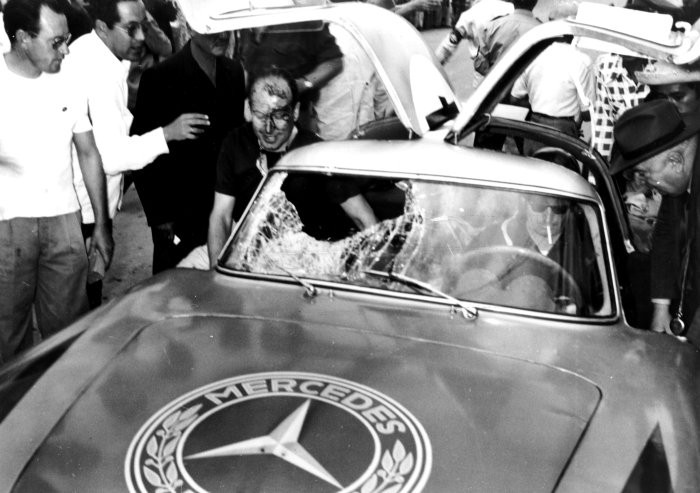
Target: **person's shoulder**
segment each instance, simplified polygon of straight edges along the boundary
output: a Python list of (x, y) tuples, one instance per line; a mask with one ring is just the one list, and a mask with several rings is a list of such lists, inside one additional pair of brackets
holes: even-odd
[(622, 63), (620, 55), (612, 53), (605, 53), (598, 56), (595, 61), (595, 68), (601, 75), (605, 76), (609, 76), (616, 73), (620, 72), (622, 69)]
[(588, 54), (576, 47), (566, 42), (557, 42), (549, 46), (545, 51), (551, 53), (557, 57), (560, 57), (565, 60), (572, 63), (590, 65), (592, 64), (592, 59)]
[(227, 152), (236, 152), (242, 149), (251, 147), (253, 143), (256, 143), (256, 137), (251, 124), (249, 122), (245, 122), (229, 131), (223, 139), (221, 147)]
[(168, 57), (162, 60), (145, 70), (143, 74), (147, 73), (158, 76), (165, 76), (175, 72), (182, 76), (183, 67), (187, 64), (188, 54), (185, 50), (189, 50), (189, 43), (180, 50)]
[(244, 71), (243, 66), (240, 60), (230, 58), (226, 56), (222, 56), (218, 59), (226, 71), (227, 71), (236, 78), (244, 77)]
[(62, 68), (69, 66), (91, 65), (95, 63), (95, 57), (96, 59), (94, 41), (91, 36), (89, 32), (72, 41), (69, 47), (69, 52), (62, 64)]

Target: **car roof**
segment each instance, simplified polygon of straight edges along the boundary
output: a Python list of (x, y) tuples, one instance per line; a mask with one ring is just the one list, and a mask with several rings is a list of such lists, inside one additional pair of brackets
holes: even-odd
[[(641, 55), (678, 64), (690, 63), (700, 58), (700, 42), (693, 32), (673, 31), (664, 36), (656, 32), (630, 34), (611, 29), (610, 24), (603, 16), (598, 24), (578, 21), (572, 18), (544, 23), (528, 31), (517, 40), (494, 66), (469, 98), (462, 104), (460, 113), (454, 121), (446, 140), (457, 139), (463, 130), (468, 127), (475, 117), (485, 113), (490, 113), (503, 97), (522, 70), (542, 51), (554, 41), (569, 41), (574, 37), (590, 38), (619, 45)], [(620, 8), (607, 6), (613, 12)]]
[(425, 116), (451, 103), (459, 104), (449, 79), (416, 29), (406, 20), (388, 10), (372, 5), (355, 2), (315, 5), (296, 5), (290, 0), (240, 1), (232, 0), (177, 0), (189, 24), (196, 32), (209, 33), (311, 21), (321, 21), (341, 26), (351, 35), (372, 62), (378, 77), (382, 83), (401, 123), (415, 134), (423, 135), (430, 130)]
[(575, 196), (599, 202), (598, 196), (591, 184), (581, 176), (559, 165), (532, 158), (506, 154), (489, 150), (460, 147), (424, 139), (409, 141), (382, 141), (362, 140), (322, 142), (303, 147), (287, 153), (274, 168), (281, 170), (310, 170), (319, 172), (361, 174), (402, 178), (418, 177), (431, 180), (448, 180), (475, 182), (498, 187), (536, 190)]

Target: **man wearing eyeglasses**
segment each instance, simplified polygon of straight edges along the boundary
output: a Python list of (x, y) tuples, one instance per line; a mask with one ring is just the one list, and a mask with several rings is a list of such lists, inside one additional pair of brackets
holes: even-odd
[[(295, 125), (299, 116), (299, 97), (294, 79), (288, 72), (278, 69), (270, 69), (261, 72), (252, 79), (245, 108), (247, 123), (229, 134), (222, 145), (217, 166), (217, 176), (213, 208), (209, 219), (208, 252), (210, 267), (214, 268), (218, 256), (232, 229), (233, 223), (239, 219), (261, 181), (286, 151), (320, 141), (316, 135)], [(371, 208), (359, 191), (353, 190), (343, 184), (338, 185), (343, 188), (340, 206), (350, 219), (360, 227), (367, 227), (377, 222)], [(296, 195), (311, 195), (323, 193), (318, 188), (310, 187), (303, 190), (302, 184), (297, 183)]]
[[(94, 19), (94, 30), (71, 43), (71, 55), (66, 58), (66, 67), (76, 73), (82, 82), (81, 88), (87, 96), (89, 112), (97, 145), (101, 155), (106, 176), (110, 220), (114, 218), (122, 200), (123, 172), (130, 170), (138, 170), (149, 164), (158, 156), (169, 152), (169, 142), (197, 139), (209, 123), (207, 115), (198, 113), (185, 113), (141, 135), (129, 136), (133, 116), (127, 107), (127, 76), (131, 61), (139, 60), (145, 45), (145, 31), (148, 25), (145, 8), (141, 0), (93, 0), (88, 7)], [(81, 174), (75, 169), (75, 185), (81, 205), (84, 232), (87, 240), (91, 237), (94, 219)], [(98, 306), (101, 301), (102, 284), (99, 278), (88, 286), (91, 306)]]
[[(516, 214), (502, 222), (487, 227), (470, 245), (471, 249), (489, 248), (503, 245), (530, 250), (555, 262), (575, 280), (583, 300), (594, 300), (599, 280), (590, 276), (597, 271), (592, 266), (596, 260), (590, 235), (581, 218), (581, 210), (573, 201), (551, 196), (528, 194), (520, 197), (520, 205)], [(503, 265), (499, 262), (488, 267), (493, 273), (498, 275), (507, 292), (533, 308), (549, 311), (560, 311), (568, 313), (582, 313), (583, 307), (572, 304), (578, 295), (569, 289), (561, 277), (553, 277), (554, 272), (546, 267), (546, 263), (529, 260), (524, 257), (516, 263)]]
[(80, 211), (72, 180), (71, 148), (74, 144), (95, 218), (95, 230), (90, 250), (99, 253), (108, 265), (112, 256), (113, 244), (108, 222), (104, 175), (88, 117), (84, 95), (80, 93), (72, 74), (61, 70), (70, 36), (63, 6), (53, 0), (9, 0), (4, 9), (4, 26), (11, 43), (11, 50), (0, 59), (0, 364), (32, 344), (32, 309), (42, 337), (49, 336), (69, 324), (88, 309), (85, 285), (87, 274), (87, 257), (80, 230)]
[[(654, 306), (651, 330), (686, 335), (695, 345), (700, 345), (700, 313), (696, 310), (700, 302), (700, 291), (696, 285), (700, 280), (700, 242), (698, 236), (700, 221), (700, 166), (698, 162), (698, 135), (700, 131), (700, 113), (679, 113), (676, 106), (668, 100), (647, 101), (628, 111), (615, 124), (615, 142), (619, 152), (612, 164), (611, 173), (633, 175), (664, 196), (657, 219), (651, 251), (651, 295)], [(692, 321), (687, 332), (674, 318), (686, 324)], [(673, 299), (673, 311), (670, 306)]]

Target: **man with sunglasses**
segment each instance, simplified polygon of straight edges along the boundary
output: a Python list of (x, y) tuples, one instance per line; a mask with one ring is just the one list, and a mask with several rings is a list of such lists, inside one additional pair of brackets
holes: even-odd
[[(271, 69), (261, 72), (252, 79), (245, 105), (246, 123), (229, 134), (222, 145), (217, 166), (217, 176), (213, 208), (209, 219), (208, 250), (209, 261), (212, 268), (232, 229), (233, 223), (239, 219), (260, 183), (267, 173), (278, 161), (285, 152), (320, 140), (316, 135), (295, 125), (299, 116), (299, 97), (294, 79), (288, 72), (278, 69)], [(335, 183), (339, 189), (335, 194), (337, 205), (360, 227), (367, 227), (376, 222), (376, 218), (360, 191), (345, 183)], [(317, 183), (305, 183), (296, 182), (295, 191), (285, 190), (288, 194), (293, 193), (295, 197), (313, 200), (312, 195), (319, 195), (324, 192), (316, 187)], [(297, 209), (308, 209), (297, 203)]]
[[(138, 170), (149, 164), (158, 156), (169, 152), (169, 142), (197, 139), (209, 123), (207, 115), (190, 112), (174, 117), (169, 121), (138, 136), (129, 136), (133, 116), (127, 107), (127, 76), (131, 61), (140, 59), (145, 46), (145, 32), (148, 28), (145, 8), (141, 0), (93, 0), (88, 7), (94, 19), (94, 29), (71, 44), (71, 53), (66, 60), (66, 68), (72, 70), (81, 80), (81, 88), (87, 96), (89, 113), (97, 146), (101, 154), (107, 183), (107, 191), (110, 220), (114, 218), (121, 202), (123, 185), (123, 172), (131, 170)], [(81, 173), (75, 169), (75, 186), (81, 205), (84, 234), (87, 242), (92, 235), (94, 215), (88, 199)], [(91, 306), (99, 306), (102, 296), (102, 284), (98, 274), (97, 280), (87, 285)]]
[(111, 261), (113, 244), (108, 222), (104, 174), (88, 116), (85, 101), (72, 74), (62, 69), (64, 58), (68, 53), (69, 29), (62, 5), (53, 0), (9, 0), (4, 9), (4, 26), (11, 43), (11, 50), (0, 59), (0, 364), (32, 344), (32, 311), (36, 316), (37, 326), (43, 338), (53, 334), (72, 322), (88, 309), (85, 287), (88, 261), (81, 234), (79, 203), (73, 187), (71, 146), (75, 147), (91, 204), (95, 213), (95, 231), (90, 249), (103, 257), (107, 265)]
[[(589, 268), (595, 261), (591, 238), (580, 219), (580, 211), (573, 202), (553, 196), (529, 194), (520, 197), (520, 205), (516, 214), (502, 222), (487, 227), (469, 246), (473, 249), (485, 248), (503, 245), (522, 248), (533, 251), (559, 264), (576, 281), (584, 300), (595, 300), (595, 287), (599, 281), (589, 277), (597, 269)], [(546, 311), (560, 311), (575, 313), (584, 307), (576, 307), (563, 300), (574, 300), (574, 293), (565, 291), (566, 286), (557, 278), (552, 278), (552, 271), (545, 268), (546, 264), (523, 258), (521, 262), (507, 267), (496, 265), (491, 267), (494, 272), (505, 272), (501, 280), (507, 292), (516, 297), (532, 298), (533, 306)]]

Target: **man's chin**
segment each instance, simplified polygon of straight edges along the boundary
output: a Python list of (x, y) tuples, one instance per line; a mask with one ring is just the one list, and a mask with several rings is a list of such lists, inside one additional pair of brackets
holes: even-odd
[(134, 49), (133, 48), (128, 50), (124, 57), (125, 60), (132, 61), (139, 61), (142, 59), (144, 52), (144, 48)]
[(262, 150), (269, 152), (279, 152), (282, 146), (277, 144), (273, 145), (268, 145), (264, 143), (263, 142), (260, 146)]
[(62, 61), (55, 61), (50, 64), (44, 71), (44, 72), (52, 74), (60, 72), (61, 67), (62, 65)]

